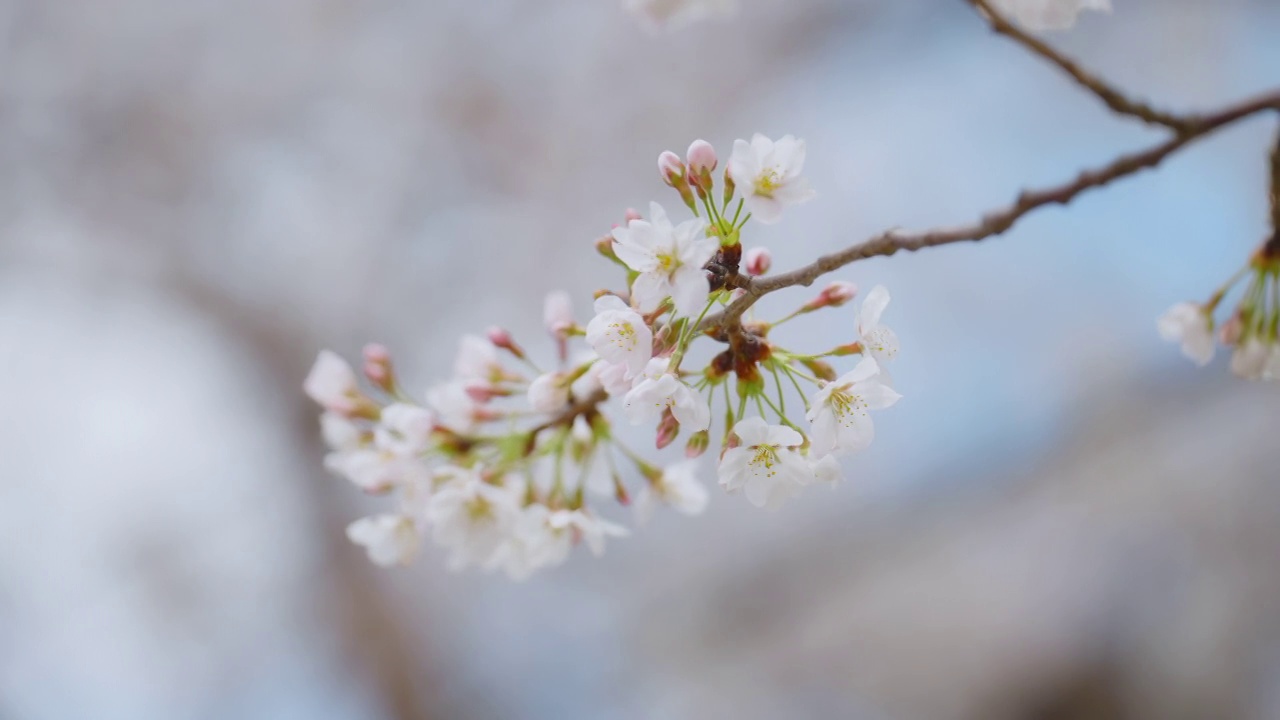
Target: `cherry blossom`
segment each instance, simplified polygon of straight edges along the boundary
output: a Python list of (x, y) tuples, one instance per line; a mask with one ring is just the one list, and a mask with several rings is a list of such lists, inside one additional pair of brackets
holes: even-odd
[(432, 414), (424, 408), (404, 403), (396, 403), (382, 409), (380, 421), (374, 432), (374, 442), (379, 449), (399, 457), (412, 457), (430, 447), (434, 420)]
[(323, 350), (318, 355), (304, 383), (304, 390), (308, 396), (327, 410), (337, 413), (350, 413), (356, 409), (360, 396), (356, 374), (347, 362), (331, 351)]
[(696, 516), (704, 511), (709, 501), (709, 495), (705, 486), (697, 477), (697, 461), (688, 460), (680, 462), (666, 468), (646, 485), (642, 487), (636, 498), (635, 509), (638, 523), (646, 523), (651, 516), (657, 504), (664, 504), (685, 515)]
[(889, 293), (883, 285), (877, 285), (867, 295), (862, 304), (859, 315), (858, 330), (864, 351), (882, 365), (896, 358), (899, 348), (899, 341), (895, 331), (881, 323), (882, 316), (890, 301)]
[(431, 387), (427, 393), (427, 404), (434, 412), (434, 416), (439, 425), (458, 434), (470, 434), (476, 427), (480, 416), (478, 404), (462, 383), (452, 382)]
[(615, 240), (614, 251), (620, 259), (639, 274), (632, 286), (633, 301), (642, 313), (654, 312), (665, 298), (671, 297), (677, 314), (688, 316), (696, 315), (706, 304), (710, 286), (703, 267), (716, 253), (719, 243), (717, 239), (706, 235), (706, 222), (699, 218), (694, 218), (673, 226), (662, 206), (655, 202), (650, 204), (650, 218), (646, 220), (632, 220), (624, 227), (615, 228), (612, 233)]
[(1212, 316), (1202, 306), (1184, 302), (1175, 305), (1157, 320), (1157, 328), (1160, 335), (1165, 341), (1180, 343), (1183, 354), (1198, 365), (1203, 367), (1211, 361), (1215, 353)]
[(528, 398), (533, 411), (541, 413), (550, 413), (558, 411), (568, 404), (570, 395), (570, 381), (563, 373), (546, 373), (533, 380), (528, 389)]
[(1256, 335), (1245, 339), (1237, 346), (1232, 355), (1230, 363), (1231, 372), (1241, 378), (1251, 380), (1262, 379), (1268, 365), (1272, 351), (1271, 347), (1263, 343)]
[(704, 398), (674, 375), (666, 371), (666, 358), (655, 358), (644, 376), (624, 398), (624, 409), (633, 424), (638, 424), (668, 409), (682, 427), (695, 433), (707, 429), (710, 424), (710, 410)]
[(868, 447), (874, 439), (874, 428), (869, 411), (892, 407), (902, 396), (880, 381), (880, 368), (873, 357), (865, 357), (848, 373), (821, 388), (812, 398), (810, 411), (805, 416), (812, 425), (811, 452), (820, 457), (834, 451), (856, 453)]
[(418, 554), (421, 544), (421, 538), (413, 519), (402, 515), (382, 514), (356, 520), (347, 527), (346, 534), (350, 541), (365, 548), (370, 560), (380, 566), (408, 565)]
[(595, 315), (586, 328), (586, 341), (604, 361), (625, 366), (632, 376), (639, 375), (652, 356), (653, 334), (641, 315), (628, 306), (621, 298), (613, 295), (604, 295), (595, 301)]
[(994, 9), (1010, 17), (1019, 24), (1032, 31), (1064, 30), (1073, 26), (1078, 15), (1084, 10), (1111, 12), (1111, 0), (988, 0)]
[(449, 563), (451, 568), (458, 569), (474, 564), (482, 565), (488, 562), (511, 535), (520, 516), (520, 508), (515, 486), (499, 487), (485, 482), (473, 471), (464, 473), (456, 480), (447, 484), (432, 495), (426, 506), (425, 516), (433, 526), (433, 540), (452, 551)]
[(780, 220), (784, 207), (809, 201), (815, 194), (806, 180), (800, 176), (805, 160), (805, 142), (787, 134), (776, 142), (761, 134), (755, 134), (750, 142), (740, 139), (735, 141), (732, 154), (728, 164), (728, 172), (739, 190), (745, 197), (746, 206), (755, 220), (765, 224), (775, 224)]
[(754, 506), (775, 509), (814, 480), (813, 470), (797, 449), (805, 440), (795, 429), (778, 425), (768, 425), (762, 418), (752, 417), (736, 423), (732, 431), (741, 444), (726, 451), (719, 465), (719, 483), (728, 491), (745, 490), (746, 497)]
[(581, 538), (594, 556), (600, 556), (604, 553), (606, 537), (622, 537), (630, 534), (626, 528), (598, 517), (582, 509), (553, 511), (547, 518), (547, 525), (553, 530), (563, 531), (568, 530), (573, 535)]

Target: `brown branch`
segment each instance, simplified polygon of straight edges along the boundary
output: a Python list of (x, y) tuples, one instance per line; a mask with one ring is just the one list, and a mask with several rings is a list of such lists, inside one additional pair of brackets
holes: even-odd
[(988, 0), (964, 0), (975, 7), (996, 33), (1008, 37), (1065, 72), (1080, 85), (1099, 98), (1108, 108), (1117, 113), (1138, 118), (1150, 124), (1166, 127), (1180, 133), (1188, 131), (1199, 122), (1200, 118), (1184, 117), (1158, 110), (1143, 102), (1132, 99), (1119, 90), (1083, 68), (1080, 64), (1065, 56), (1037, 37), (1030, 35), (993, 8)]
[(912, 233), (890, 230), (863, 242), (824, 256), (810, 264), (789, 272), (743, 283), (744, 294), (734, 301), (720, 314), (706, 318), (699, 327), (702, 332), (718, 328), (732, 332), (738, 327), (742, 314), (760, 298), (769, 293), (788, 287), (809, 285), (823, 275), (856, 261), (878, 256), (888, 256), (902, 250), (912, 251), (959, 242), (978, 241), (1004, 233), (1026, 215), (1039, 208), (1054, 204), (1067, 204), (1086, 191), (1104, 186), (1145, 169), (1154, 168), (1167, 158), (1196, 140), (1243, 119), (1264, 111), (1280, 111), (1280, 89), (1200, 117), (1190, 128), (1144, 151), (1123, 155), (1104, 166), (1082, 172), (1066, 183), (1047, 188), (1022, 192), (1012, 205), (987, 214), (974, 224)]

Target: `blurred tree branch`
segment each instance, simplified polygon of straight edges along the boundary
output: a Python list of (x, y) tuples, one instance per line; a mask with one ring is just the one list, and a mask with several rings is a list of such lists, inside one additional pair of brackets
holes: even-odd
[[(731, 277), (727, 285), (745, 291), (722, 312), (704, 319), (698, 329), (707, 333), (718, 329), (731, 333), (740, 331), (742, 314), (764, 295), (789, 287), (810, 285), (821, 276), (859, 260), (961, 242), (980, 241), (1004, 233), (1029, 213), (1048, 205), (1069, 203), (1083, 193), (1156, 166), (1193, 142), (1242, 120), (1267, 111), (1280, 112), (1280, 89), (1206, 113), (1180, 116), (1158, 111), (1144, 103), (1129, 98), (1111, 85), (1093, 75), (1040, 40), (1027, 34), (993, 9), (986, 0), (966, 0), (982, 14), (996, 32), (1014, 39), (1031, 52), (1054, 63), (1118, 114), (1135, 117), (1169, 129), (1173, 136), (1145, 150), (1122, 155), (1104, 165), (1083, 171), (1062, 185), (1022, 191), (1011, 205), (986, 213), (978, 222), (967, 225), (908, 233), (893, 228), (858, 244), (824, 256), (803, 267), (767, 278)], [(1280, 229), (1280, 199), (1275, 188), (1280, 181), (1272, 179), (1273, 224)], [(1280, 174), (1280, 145), (1272, 155), (1272, 175)]]

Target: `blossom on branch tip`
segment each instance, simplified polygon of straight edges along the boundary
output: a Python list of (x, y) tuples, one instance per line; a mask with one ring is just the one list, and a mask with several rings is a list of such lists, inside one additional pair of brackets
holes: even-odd
[(805, 142), (788, 135), (774, 141), (761, 134), (755, 134), (751, 141), (736, 140), (727, 170), (738, 189), (743, 193), (747, 210), (751, 212), (753, 218), (765, 224), (773, 224), (779, 221), (784, 207), (809, 201), (815, 194), (804, 177), (800, 177), (805, 161)]
[(600, 358), (607, 362), (624, 365), (632, 376), (640, 375), (653, 353), (653, 334), (643, 317), (615, 295), (604, 295), (595, 301), (595, 315), (586, 328), (586, 341)]
[(649, 220), (632, 220), (627, 226), (613, 229), (615, 254), (629, 267), (639, 273), (631, 288), (633, 302), (642, 313), (651, 313), (668, 297), (672, 298), (676, 313), (685, 316), (692, 316), (703, 310), (710, 292), (710, 284), (703, 267), (718, 252), (719, 240), (706, 235), (706, 222), (696, 217), (674, 227), (660, 204), (651, 202)]
[(796, 430), (783, 426), (770, 426), (760, 417), (752, 417), (735, 424), (733, 431), (740, 444), (725, 451), (718, 470), (720, 485), (730, 492), (744, 489), (748, 501), (758, 507), (776, 508), (814, 479), (812, 467), (797, 449), (805, 440)]
[(1184, 302), (1176, 304), (1157, 320), (1157, 330), (1164, 341), (1180, 343), (1183, 354), (1201, 367), (1207, 365), (1212, 359), (1215, 353), (1212, 316), (1204, 307), (1191, 303)]
[(1070, 29), (1075, 23), (1078, 15), (1085, 10), (1108, 12), (1112, 10), (1110, 0), (987, 0), (996, 11), (1008, 16), (1020, 25), (1034, 32)]
[(887, 408), (896, 403), (901, 396), (881, 381), (879, 367), (874, 358), (865, 356), (853, 369), (837, 380), (823, 386), (813, 397), (806, 418), (812, 425), (811, 450), (818, 457), (834, 452), (856, 453), (868, 447), (874, 439), (874, 428), (869, 411)]

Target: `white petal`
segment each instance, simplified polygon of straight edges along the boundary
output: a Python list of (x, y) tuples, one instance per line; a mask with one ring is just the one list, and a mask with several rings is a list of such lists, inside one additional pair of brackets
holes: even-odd
[(645, 272), (636, 277), (631, 289), (633, 301), (641, 313), (650, 313), (656, 310), (663, 300), (671, 295), (671, 288), (666, 276), (657, 272)]
[(864, 298), (859, 317), (859, 331), (861, 335), (873, 330), (878, 326), (881, 318), (890, 301), (889, 293), (883, 285), (877, 285)]
[(749, 446), (763, 444), (769, 441), (770, 429), (767, 423), (757, 415), (735, 423), (732, 433), (739, 438), (742, 445)]
[(685, 265), (676, 271), (672, 280), (672, 295), (677, 315), (694, 318), (707, 306), (710, 285), (705, 272), (700, 266)]

